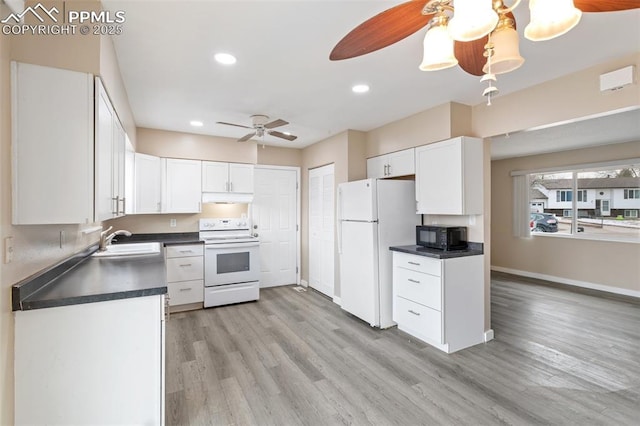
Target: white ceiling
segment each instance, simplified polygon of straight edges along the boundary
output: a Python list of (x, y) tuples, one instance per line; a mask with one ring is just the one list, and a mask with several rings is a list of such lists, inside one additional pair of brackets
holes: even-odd
[[(292, 124), (277, 129), (299, 135), (293, 143), (266, 135), (263, 142), (268, 145), (304, 147), (348, 129), (367, 131), (449, 101), (472, 105), (484, 102), (479, 78), (465, 73), (458, 67), (433, 73), (418, 71), (425, 29), (381, 51), (353, 59), (333, 62), (327, 58), (333, 47), (346, 33), (365, 20), (402, 1), (364, 0), (348, 1), (326, 0), (319, 1), (301, 0), (274, 1), (102, 0), (108, 10), (125, 10), (124, 33), (113, 38), (126, 88), (137, 126), (236, 138), (248, 133), (244, 129), (215, 124), (219, 121), (250, 125), (249, 115), (262, 114), (287, 120)], [(567, 34), (551, 41), (533, 43), (521, 37), (521, 53), (527, 61), (519, 70), (499, 77), (497, 84), (501, 94), (513, 92), (614, 59), (640, 51), (640, 10), (584, 15), (579, 25)], [(493, 150), (500, 157), (522, 155), (552, 149), (552, 144), (541, 145), (534, 142), (536, 131), (511, 134), (511, 145), (515, 138), (525, 137), (519, 149)], [(550, 136), (549, 129), (543, 134), (547, 139), (568, 138), (578, 147), (582, 142), (572, 133), (589, 121), (581, 121)], [(227, 67), (215, 63), (212, 56), (219, 51), (233, 53), (239, 61), (233, 66)], [(515, 11), (520, 35), (529, 19), (526, 1)], [(355, 83), (367, 83), (372, 87), (370, 93), (355, 95), (349, 90)], [(614, 135), (599, 130), (599, 138), (629, 139), (629, 135)], [(189, 120), (202, 120), (205, 124), (200, 128), (190, 127)], [(640, 137), (637, 126), (628, 123), (625, 127)], [(505, 145), (506, 138), (497, 137), (495, 143)], [(599, 139), (598, 144), (611, 142)]]

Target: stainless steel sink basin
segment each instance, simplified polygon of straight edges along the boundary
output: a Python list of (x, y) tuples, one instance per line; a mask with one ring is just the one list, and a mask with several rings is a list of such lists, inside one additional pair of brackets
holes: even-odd
[(161, 250), (161, 246), (159, 242), (150, 242), (148, 243), (141, 243), (119, 244), (108, 245), (106, 251), (97, 251), (91, 256), (96, 257), (120, 257), (140, 255), (147, 255), (158, 254)]

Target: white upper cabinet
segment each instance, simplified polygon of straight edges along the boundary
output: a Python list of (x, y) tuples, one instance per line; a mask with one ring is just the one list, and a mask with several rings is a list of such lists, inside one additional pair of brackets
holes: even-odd
[(168, 213), (199, 213), (201, 209), (202, 183), (202, 170), (201, 161), (197, 160), (169, 159), (162, 159), (163, 166), (163, 207), (162, 211)]
[(94, 169), (93, 164), (94, 113), (93, 90), (93, 76), (89, 74), (35, 65), (12, 62), (12, 224), (69, 224), (88, 223), (93, 220)]
[(124, 183), (125, 171), (125, 154), (126, 136), (123, 128), (120, 123), (106, 91), (100, 79), (96, 77), (95, 123), (95, 221), (101, 221), (106, 220), (124, 215), (126, 204)]
[(161, 212), (161, 198), (162, 190), (161, 179), (162, 175), (161, 168), (161, 158), (147, 154), (135, 153), (135, 198), (134, 213), (145, 214)]
[(449, 140), (418, 147), (415, 151), (417, 213), (427, 214), (474, 215), (483, 213), (483, 143), (482, 139), (467, 137), (460, 137)]
[(220, 162), (202, 161), (202, 192), (230, 193), (239, 193), (252, 194), (254, 190), (253, 175), (254, 166), (250, 164), (230, 163)]
[(370, 158), (367, 161), (367, 178), (387, 178), (411, 175), (415, 174), (414, 148), (408, 149), (379, 156)]

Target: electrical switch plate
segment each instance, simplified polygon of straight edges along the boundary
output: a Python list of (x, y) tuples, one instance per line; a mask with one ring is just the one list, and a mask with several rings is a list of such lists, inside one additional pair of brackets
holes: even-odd
[(13, 258), (13, 237), (6, 237), (4, 241), (4, 263), (7, 264), (12, 262)]
[(177, 222), (176, 219), (170, 219), (170, 227), (175, 227), (177, 226)]

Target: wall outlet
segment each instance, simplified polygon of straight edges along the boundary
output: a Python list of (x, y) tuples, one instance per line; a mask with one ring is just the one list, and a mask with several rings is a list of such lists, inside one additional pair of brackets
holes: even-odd
[(6, 237), (4, 240), (4, 263), (7, 264), (11, 263), (13, 259), (13, 254), (14, 250), (13, 245), (13, 237)]
[(175, 227), (177, 226), (177, 222), (176, 219), (170, 219), (170, 223), (169, 226), (171, 227)]
[(474, 215), (470, 215), (469, 218), (469, 225), (473, 226), (474, 225), (476, 224), (476, 216)]

